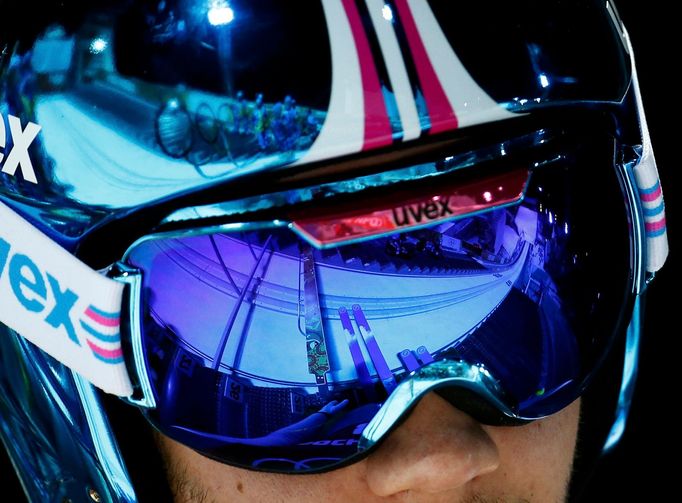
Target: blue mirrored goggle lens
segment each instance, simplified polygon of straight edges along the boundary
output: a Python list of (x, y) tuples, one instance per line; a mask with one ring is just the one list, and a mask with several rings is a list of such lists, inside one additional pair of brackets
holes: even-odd
[(163, 432), (212, 457), (237, 465), (284, 472), (322, 470), (357, 456), (360, 434), (393, 389), (413, 371), (443, 358), (484, 365), (505, 392), (504, 400), (519, 418), (533, 419), (558, 411), (579, 396), (588, 377), (607, 351), (620, 320), (630, 281), (629, 234), (626, 211), (615, 169), (590, 174), (590, 183), (585, 185), (578, 170), (552, 166), (534, 171), (523, 203), (416, 230), (325, 250), (315, 249), (287, 228), (264, 228), (237, 232), (155, 238), (140, 242), (127, 256), (129, 264), (143, 271), (145, 309), (142, 338), (158, 407), (148, 412), (149, 419)]

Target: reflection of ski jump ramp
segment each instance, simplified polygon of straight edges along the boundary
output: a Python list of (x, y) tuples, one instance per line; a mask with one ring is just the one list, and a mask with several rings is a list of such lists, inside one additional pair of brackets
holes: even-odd
[[(57, 183), (67, 187), (70, 197), (85, 203), (113, 207), (123, 207), (141, 204), (180, 191), (184, 191), (209, 183), (205, 177), (200, 176), (190, 163), (181, 159), (172, 159), (148, 145), (148, 139), (135, 137), (136, 131), (126, 131), (123, 124), (108, 123), (82, 103), (68, 95), (55, 94), (41, 99), (36, 104), (37, 121), (42, 127), (43, 141), (54, 162), (52, 176)], [(278, 156), (261, 156), (243, 169), (230, 162), (211, 163), (202, 167), (205, 176), (226, 178), (258, 169), (273, 163)], [(130, 101), (125, 106), (133, 108), (135, 113), (139, 114), (140, 103)], [(148, 119), (151, 130), (155, 116), (150, 112)]]
[[(417, 275), (358, 270), (317, 262), (317, 277), (326, 344), (332, 366), (328, 381), (337, 382), (356, 378), (356, 371), (337, 309), (357, 304), (361, 306), (372, 328), (378, 344), (390, 368), (396, 370), (401, 366), (397, 354), (406, 348), (415, 349), (424, 344), (431, 353), (450, 345), (488, 317), (509, 293), (525, 263), (528, 247), (526, 245), (516, 261), (503, 271), (482, 271), (456, 275)], [(154, 290), (153, 307), (157, 314), (182, 337), (194, 338), (187, 341), (187, 345), (206, 359), (209, 366), (219, 341), (261, 248), (224, 236), (217, 236), (216, 241), (227, 266), (227, 272), (222, 269), (207, 237), (184, 240), (184, 247), (173, 241), (174, 249), (159, 243), (166, 253), (159, 254), (152, 270), (158, 272), (158, 278), (151, 277), (152, 284), (163, 284), (164, 278), (172, 278), (172, 288)], [(236, 320), (229, 335), (221, 364), (250, 375), (260, 376), (267, 380), (314, 385), (314, 377), (308, 371), (302, 286), (298, 257), (276, 252), (268, 252), (249, 286), (249, 291), (237, 311)], [(200, 319), (184, 316), (184, 305), (188, 303), (201, 303), (205, 315)], [(370, 357), (363, 346), (363, 352), (371, 369)], [(176, 291), (185, 292), (180, 299)]]

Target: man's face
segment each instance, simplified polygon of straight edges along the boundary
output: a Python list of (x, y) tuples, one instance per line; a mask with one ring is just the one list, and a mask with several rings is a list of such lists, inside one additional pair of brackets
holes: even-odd
[(579, 401), (551, 417), (518, 427), (493, 427), (481, 425), (433, 393), (425, 397), (406, 420), (368, 457), (352, 465), (323, 474), (311, 475), (287, 475), (262, 473), (236, 468), (213, 461), (165, 437), (158, 439), (167, 464), (171, 486), (178, 502), (292, 502), (298, 503), (349, 502), (369, 503), (382, 501), (407, 502), (515, 503), (520, 502), (559, 503), (565, 501), (575, 449), (579, 418)]

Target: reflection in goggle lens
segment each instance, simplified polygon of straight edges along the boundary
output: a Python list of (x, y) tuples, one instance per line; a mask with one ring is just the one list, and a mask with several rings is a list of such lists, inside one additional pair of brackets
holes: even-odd
[[(280, 471), (307, 470), (329, 466), (356, 454), (359, 435), (389, 394), (409, 373), (437, 360), (448, 359), (484, 365), (505, 391), (508, 405), (522, 417), (537, 417), (560, 409), (576, 397), (586, 377), (607, 348), (618, 321), (628, 279), (628, 257), (608, 251), (628, 249), (628, 233), (623, 202), (616, 190), (597, 218), (587, 203), (597, 190), (583, 187), (563, 168), (535, 172), (523, 203), (418, 229), (332, 249), (317, 250), (286, 227), (240, 232), (147, 240), (133, 249), (128, 262), (144, 271), (145, 299), (144, 345), (159, 408), (148, 415), (169, 434), (210, 455), (239, 464)], [(617, 183), (612, 172), (608, 181)], [(594, 245), (605, 242), (612, 248)]]

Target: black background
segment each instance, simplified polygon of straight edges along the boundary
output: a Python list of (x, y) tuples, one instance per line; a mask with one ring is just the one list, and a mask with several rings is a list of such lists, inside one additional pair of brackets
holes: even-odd
[[(645, 327), (641, 354), (640, 373), (631, 415), (624, 438), (613, 454), (603, 460), (597, 473), (591, 482), (584, 501), (640, 501), (670, 500), (678, 491), (676, 454), (680, 451), (680, 431), (673, 408), (677, 404), (675, 379), (674, 369), (679, 366), (676, 350), (680, 329), (674, 324), (675, 300), (675, 282), (679, 280), (678, 268), (680, 248), (678, 244), (680, 205), (676, 174), (680, 135), (677, 119), (680, 115), (680, 86), (673, 74), (679, 70), (681, 47), (677, 40), (680, 30), (674, 16), (661, 1), (631, 2), (621, 0), (617, 6), (629, 31), (635, 50), (643, 96), (664, 190), (671, 254), (665, 267), (650, 287), (647, 299)], [(25, 500), (4, 450), (0, 448), (0, 502), (21, 502)], [(665, 455), (671, 455), (673, 462), (663, 460)]]
[(647, 297), (639, 374), (632, 410), (624, 438), (613, 454), (605, 459), (591, 484), (587, 501), (673, 501), (679, 493), (679, 463), (663, 460), (666, 455), (675, 459), (681, 444), (676, 414), (671, 410), (676, 399), (675, 370), (680, 365), (674, 347), (680, 347), (674, 337), (680, 333), (674, 313), (679, 306), (677, 288), (680, 260), (680, 194), (677, 170), (679, 143), (677, 119), (680, 115), (679, 82), (670, 74), (680, 61), (678, 54), (682, 47), (678, 40), (680, 33), (676, 22), (660, 1), (634, 2), (621, 1), (616, 4), (628, 30), (634, 47), (643, 99), (664, 192), (669, 241), (671, 250), (667, 263), (650, 287)]

